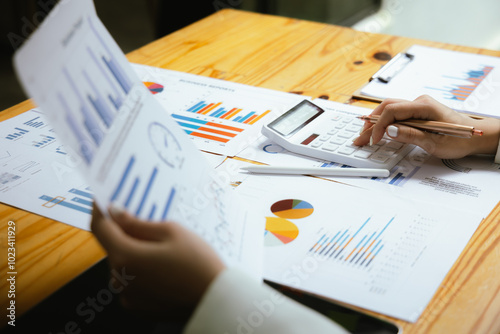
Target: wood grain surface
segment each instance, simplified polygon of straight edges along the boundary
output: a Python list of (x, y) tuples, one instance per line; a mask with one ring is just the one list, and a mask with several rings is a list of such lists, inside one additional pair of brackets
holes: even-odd
[[(301, 20), (228, 9), (219, 12), (128, 54), (129, 61), (288, 92), (333, 100), (373, 108), (375, 103), (356, 100), (351, 97), (374, 73), (394, 55), (415, 44), (496, 56), (500, 56), (500, 52), (408, 38), (368, 33), (331, 25)], [(463, 252), (444, 280), (417, 323), (410, 323), (367, 312), (397, 323), (406, 334), (421, 333), (500, 333), (500, 208), (498, 205), (481, 224)], [(17, 314), (21, 314), (42, 300), (104, 256), (104, 252), (90, 233), (5, 205), (0, 205), (0, 237), (2, 252), (0, 256), (0, 272), (7, 272), (6, 232), (8, 220), (16, 223), (17, 263), (17, 291), (22, 292), (16, 296)], [(27, 101), (0, 113), (0, 121), (30, 109), (32, 105)], [(0, 283), (0, 308), (5, 312), (8, 286), (3, 279)]]

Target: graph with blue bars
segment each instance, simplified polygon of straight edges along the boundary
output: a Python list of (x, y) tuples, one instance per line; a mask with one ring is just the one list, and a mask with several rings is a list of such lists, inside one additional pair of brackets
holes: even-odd
[(42, 120), (41, 120), (40, 116), (38, 116), (34, 118), (23, 123), (25, 125), (29, 127), (38, 128), (39, 128), (43, 127), (46, 123)]
[(395, 219), (394, 216), (386, 222), (382, 228), (373, 228), (370, 226), (371, 218), (366, 219), (362, 225), (357, 229), (352, 230), (350, 228), (341, 229), (335, 232), (320, 231), (318, 237), (311, 248), (309, 249), (309, 253), (336, 261), (342, 263), (361, 268), (368, 268), (377, 257), (384, 247), (383, 238), (383, 234)]
[[(113, 53), (110, 47), (98, 32), (92, 20), (88, 19), (90, 31), (84, 44), (79, 50), (78, 57), (85, 58), (85, 67), (71, 66), (64, 67), (62, 71), (62, 79), (66, 84), (55, 93), (56, 100), (64, 112), (63, 116), (68, 126), (74, 134), (80, 144), (80, 154), (89, 165), (95, 155), (95, 151), (102, 143), (107, 131), (111, 126), (118, 112), (125, 102), (134, 82), (118, 58)], [(36, 126), (37, 119), (30, 126)]]
[(39, 148), (51, 143), (55, 141), (56, 139), (55, 137), (47, 135), (39, 135), (41, 136), (40, 140), (33, 141), (33, 146)]
[(54, 208), (62, 208), (66, 210), (71, 210), (80, 212), (86, 214), (91, 215), (92, 213), (93, 199), (92, 201), (93, 196), (92, 193), (88, 187), (84, 187), (83, 189), (72, 188), (68, 190), (67, 194), (64, 196), (54, 196), (45, 194), (38, 197), (42, 202), (42, 206), (49, 209)]
[(12, 140), (18, 139), (22, 137), (27, 133), (30, 131), (23, 128), (17, 127), (15, 127), (13, 131), (5, 136), (5, 139)]
[(177, 191), (175, 187), (166, 190), (164, 199), (153, 201), (151, 195), (154, 186), (158, 184), (160, 170), (156, 167), (152, 167), (149, 171), (142, 171), (136, 166), (138, 162), (135, 156), (131, 156), (121, 172), (119, 179), (110, 198), (110, 202), (117, 202), (122, 204), (124, 208), (132, 212), (137, 216), (141, 216), (153, 220), (166, 220), (172, 207)]

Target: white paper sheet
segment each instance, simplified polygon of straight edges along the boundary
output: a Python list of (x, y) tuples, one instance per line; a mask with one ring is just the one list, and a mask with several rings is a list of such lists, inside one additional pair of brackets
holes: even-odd
[(92, 193), (86, 182), (75, 167), (75, 162), (67, 153), (43, 114), (35, 110), (31, 110), (20, 115), (0, 123), (0, 173), (0, 202), (4, 203), (53, 219), (63, 222), (82, 229), (88, 230), (92, 211)]
[(142, 65), (134, 64), (134, 68), (140, 78), (151, 91), (164, 108), (190, 137), (199, 149), (228, 156), (233, 156), (255, 140), (260, 133), (262, 125), (280, 115), (290, 108), (308, 97), (256, 87), (175, 71)]
[(414, 45), (407, 52), (413, 55), (414, 59), (400, 71), (395, 74), (388, 83), (374, 79), (361, 89), (361, 94), (381, 98), (398, 98), (412, 100), (423, 94), (431, 96), (440, 102), (454, 109), (471, 113), (495, 117), (500, 117), (500, 58), (488, 56)]
[(125, 57), (97, 17), (91, 0), (61, 1), (39, 28), (15, 55), (15, 66), (24, 88), (45, 113), (72, 156), (79, 159), (79, 165), (94, 192), (94, 198), (104, 212), (111, 202), (120, 204), (136, 216), (153, 221), (174, 220), (193, 230), (209, 242), (227, 264), (240, 266), (249, 273), (259, 276), (262, 258), (259, 248), (260, 227), (251, 220), (251, 215), (227, 186), (218, 180), (206, 160), (174, 120), (168, 115), (137, 76)]
[(481, 216), (460, 209), (444, 210), (440, 204), (399, 198), (388, 193), (374, 192), (317, 178), (301, 176), (255, 176), (249, 175), (236, 189), (262, 218), (266, 219), (264, 277), (272, 281), (408, 321), (416, 321), (481, 221)]

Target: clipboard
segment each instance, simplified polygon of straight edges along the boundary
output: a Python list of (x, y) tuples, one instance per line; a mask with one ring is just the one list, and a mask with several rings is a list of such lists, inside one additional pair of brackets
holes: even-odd
[(390, 61), (385, 64), (374, 74), (370, 78), (368, 82), (353, 93), (352, 97), (357, 99), (380, 103), (385, 99), (373, 96), (365, 95), (362, 92), (363, 88), (367, 85), (373, 80), (377, 80), (383, 83), (389, 83), (391, 79), (404, 70), (405, 67), (415, 59), (414, 55), (406, 51), (396, 54)]
[(476, 116), (500, 118), (500, 68), (500, 57), (498, 57), (419, 45), (413, 45), (405, 51), (399, 53), (377, 71), (365, 84), (352, 94), (352, 98), (362, 100), (380, 103), (386, 98), (394, 98), (412, 101), (422, 95), (428, 95), (443, 104), (457, 111)]

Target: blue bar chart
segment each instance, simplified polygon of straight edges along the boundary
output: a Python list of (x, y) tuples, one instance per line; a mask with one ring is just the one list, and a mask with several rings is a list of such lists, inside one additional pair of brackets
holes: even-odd
[(309, 250), (309, 253), (341, 263), (348, 264), (360, 268), (368, 268), (377, 257), (384, 247), (383, 238), (383, 234), (394, 220), (393, 216), (381, 229), (373, 228), (369, 225), (371, 218), (366, 219), (359, 228), (352, 230), (351, 227), (339, 230), (335, 232), (321, 232), (317, 239)]
[(44, 121), (41, 120), (40, 116), (38, 116), (34, 118), (23, 123), (24, 125), (35, 128), (39, 128), (45, 125)]
[[(88, 21), (94, 35), (100, 45), (104, 50), (105, 54), (101, 56), (102, 61), (104, 62), (111, 73), (120, 86), (123, 90), (124, 94), (127, 95), (132, 87), (132, 81), (125, 72), (115, 57), (113, 53), (109, 48), (108, 44), (104, 41), (100, 33), (96, 29), (92, 20), (89, 17)], [(103, 75), (106, 76), (106, 74)]]
[(22, 128), (16, 127), (13, 129), (16, 130), (4, 137), (7, 139), (12, 140), (17, 139), (21, 137), (25, 134), (29, 132), (28, 130)]
[(39, 140), (33, 141), (33, 146), (39, 148), (43, 147), (48, 144), (49, 144), (55, 141), (57, 139), (53, 136), (45, 135), (40, 135), (41, 138)]
[(42, 195), (38, 197), (42, 202), (42, 206), (49, 209), (56, 208), (63, 208), (63, 210), (72, 210), (91, 215), (93, 203), (92, 198), (92, 194), (88, 187), (81, 189), (73, 188), (69, 189), (67, 193), (63, 196), (59, 195), (60, 196)]
[(160, 171), (159, 167), (153, 167), (148, 173), (140, 170), (137, 160), (135, 156), (131, 156), (119, 177), (110, 199), (110, 202), (115, 202), (122, 203), (125, 208), (132, 212), (137, 216), (143, 216), (149, 219), (163, 220), (167, 219), (170, 210), (176, 195), (176, 188), (172, 187), (166, 191), (166, 195), (162, 202), (157, 202), (153, 200), (151, 194), (155, 186), (159, 183)]
[[(82, 42), (74, 61), (69, 62), (62, 67), (61, 78), (62, 85), (57, 88), (55, 93), (56, 101), (63, 111), (67, 125), (71, 129), (78, 141), (80, 154), (89, 165), (95, 155), (96, 148), (100, 147), (119, 110), (124, 104), (134, 82), (118, 58), (113, 53), (108, 44), (98, 32), (92, 20), (88, 19), (89, 31)], [(35, 118), (29, 126), (39, 126)]]

